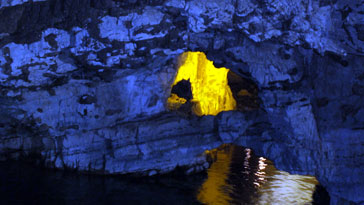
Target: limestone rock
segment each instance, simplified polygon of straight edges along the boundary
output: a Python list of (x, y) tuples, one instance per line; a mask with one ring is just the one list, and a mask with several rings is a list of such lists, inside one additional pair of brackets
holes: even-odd
[[(188, 173), (198, 171), (208, 167), (203, 151), (217, 147), (223, 143), (233, 143), (253, 148), (257, 153), (274, 161), (277, 167), (295, 173), (315, 175), (330, 194), (333, 203), (363, 203), (364, 171), (363, 139), (364, 75), (363, 1), (273, 0), (258, 1), (248, 0), (210, 0), (206, 1), (160, 0), (145, 1), (51, 0), (15, 1), (1, 0), (0, 8), (0, 160), (15, 159), (26, 156), (39, 156), (50, 167), (77, 169), (81, 171), (108, 173), (138, 173), (149, 175), (168, 173), (177, 167), (184, 167)], [(227, 67), (254, 85), (259, 96), (257, 109), (243, 112), (235, 111), (224, 112), (214, 116), (190, 116), (168, 110), (166, 104), (179, 65), (177, 59), (184, 51), (202, 51), (218, 67)]]

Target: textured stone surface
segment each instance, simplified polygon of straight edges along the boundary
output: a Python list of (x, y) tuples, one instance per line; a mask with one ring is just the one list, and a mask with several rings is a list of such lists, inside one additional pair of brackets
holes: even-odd
[(9, 7), (23, 4), (29, 2), (33, 2), (46, 1), (44, 0), (1, 0), (0, 3), (0, 8), (5, 7)]
[[(364, 146), (363, 130), (364, 126), (364, 13), (364, 1), (272, 0), (259, 1), (249, 0), (176, 0), (124, 1), (76, 0), (13, 1), (3, 0), (0, 5), (0, 159), (30, 157), (42, 159), (47, 166), (105, 173), (138, 173), (149, 175), (168, 172), (179, 166), (187, 168), (188, 172), (200, 170), (205, 162), (204, 150), (214, 148), (223, 143), (233, 143), (253, 148), (256, 152), (273, 160), (278, 168), (297, 173), (315, 175), (331, 195), (332, 203), (342, 204), (351, 202), (364, 203)], [(178, 64), (177, 57), (185, 51), (202, 51), (218, 66), (227, 67), (259, 87), (260, 108), (252, 111), (241, 112), (231, 111), (214, 116), (196, 117), (168, 111), (166, 105)]]

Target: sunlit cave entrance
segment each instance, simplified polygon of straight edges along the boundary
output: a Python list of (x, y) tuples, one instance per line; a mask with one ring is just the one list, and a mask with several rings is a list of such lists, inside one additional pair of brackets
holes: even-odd
[(221, 68), (216, 68), (212, 61), (208, 60), (203, 52), (185, 52), (180, 56), (179, 61), (180, 66), (177, 73), (173, 84), (172, 85), (171, 94), (167, 101), (167, 105), (170, 110), (179, 110), (185, 112), (191, 112), (196, 115), (200, 116), (205, 115), (217, 115), (219, 112), (233, 110), (244, 110), (253, 109), (258, 107), (257, 89), (255, 85), (246, 79), (244, 79), (229, 69), (223, 67)]
[[(315, 202), (315, 196), (321, 188), (315, 177), (290, 174), (276, 169), (271, 161), (262, 157), (256, 156), (251, 149), (229, 144), (225, 144), (220, 147), (205, 153), (208, 159), (210, 166), (207, 170), (207, 176), (203, 182), (196, 191), (196, 198), (199, 203), (206, 204), (309, 204)], [(198, 116), (209, 115), (216, 115), (221, 112), (230, 110), (247, 111), (259, 108), (258, 90), (256, 85), (251, 80), (243, 78), (238, 74), (225, 67), (220, 68), (216, 68), (212, 61), (208, 60), (205, 54), (201, 52), (184, 52), (179, 59), (179, 66), (173, 83), (171, 89), (171, 94), (167, 102), (169, 110), (175, 110), (194, 114)]]
[(197, 191), (197, 200), (203, 204), (325, 204), (329, 203), (328, 195), (322, 193), (321, 187), (315, 177), (300, 175), (294, 175), (283, 171), (277, 170), (270, 160), (255, 155), (253, 150), (239, 146), (228, 144), (224, 144), (218, 148), (206, 152), (211, 165), (207, 172), (207, 177)]

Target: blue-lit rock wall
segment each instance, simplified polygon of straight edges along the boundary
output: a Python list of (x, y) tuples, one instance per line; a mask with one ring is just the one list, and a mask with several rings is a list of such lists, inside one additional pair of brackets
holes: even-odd
[[(131, 0), (127, 1), (75, 0), (12, 1), (0, 0), (0, 156), (1, 160), (27, 158), (41, 159), (48, 167), (67, 168), (103, 173), (138, 173), (150, 175), (169, 172), (178, 166), (185, 167), (187, 172), (200, 171), (208, 166), (203, 154), (204, 150), (214, 148), (223, 143), (233, 143), (249, 147), (274, 161), (277, 167), (295, 173), (315, 175), (330, 194), (332, 203), (364, 202), (364, 61), (364, 1), (272, 0), (257, 1), (253, 0)], [(259, 87), (260, 109), (244, 113), (233, 111), (221, 113), (217, 116), (195, 117), (168, 111), (166, 105), (178, 64), (177, 57), (185, 51), (202, 51), (218, 66), (228, 67), (241, 76), (254, 82)]]

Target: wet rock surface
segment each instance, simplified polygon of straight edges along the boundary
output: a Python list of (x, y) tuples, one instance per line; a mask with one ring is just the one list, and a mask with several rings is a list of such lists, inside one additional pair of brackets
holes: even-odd
[[(0, 159), (29, 157), (40, 158), (47, 166), (105, 173), (140, 173), (147, 175), (169, 172), (177, 167), (186, 167), (189, 172), (197, 171), (207, 168), (203, 150), (215, 148), (223, 143), (233, 143), (253, 148), (256, 152), (273, 160), (278, 168), (295, 173), (315, 175), (330, 194), (332, 203), (364, 203), (364, 136), (364, 80), (364, 26), (363, 1), (326, 1), (306, 0), (288, 1), (282, 0), (250, 1), (230, 0), (219, 1), (177, 0), (127, 1), (71, 0), (54, 0), (34, 1), (0, 1), (0, 109)], [(216, 116), (197, 117), (168, 111), (166, 104), (178, 65), (177, 57), (185, 51), (202, 51), (218, 66), (229, 68), (237, 74), (255, 84), (258, 89), (259, 108), (243, 112), (235, 111), (223, 112)]]

